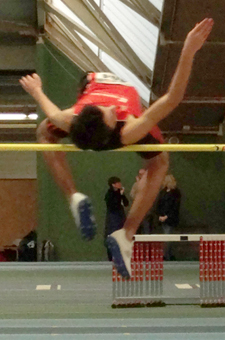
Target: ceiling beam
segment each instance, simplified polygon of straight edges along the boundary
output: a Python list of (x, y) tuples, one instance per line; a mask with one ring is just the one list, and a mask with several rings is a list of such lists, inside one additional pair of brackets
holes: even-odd
[(147, 0), (147, 2), (144, 0), (141, 1), (143, 2), (139, 2), (134, 0), (119, 0), (122, 2), (127, 6), (147, 20), (151, 23), (158, 28), (160, 24), (160, 20), (161, 14), (159, 10), (152, 4)]
[(57, 16), (64, 24), (70, 28), (70, 30), (75, 30), (93, 43), (100, 48), (105, 51), (106, 49), (109, 53), (111, 51), (107, 49), (107, 48), (101, 41), (98, 37), (94, 35), (91, 31), (85, 28), (66, 15), (61, 13), (60, 10), (57, 9), (51, 5), (47, 3), (44, 3), (44, 7), (46, 11)]
[[(98, 72), (100, 72), (103, 67), (99, 68), (94, 62), (94, 60), (91, 60), (90, 56), (84, 53), (84, 51), (80, 49), (65, 36), (65, 34), (53, 25), (48, 25), (46, 28), (46, 33), (45, 38), (49, 41), (58, 49), (62, 52), (74, 63), (78, 66), (84, 71), (88, 71), (92, 70)], [(105, 71), (105, 66), (104, 69)]]
[(95, 35), (99, 37), (99, 38), (108, 48), (113, 50), (121, 60), (125, 59), (126, 63), (122, 62), (122, 64), (135, 73), (138, 78), (147, 85), (149, 85), (151, 77), (152, 72), (140, 59), (118, 31), (116, 29), (96, 3), (92, 0), (62, 0), (64, 4), (74, 12)]
[(72, 58), (74, 62), (79, 63), (79, 67), (85, 71), (93, 71), (97, 72), (101, 71), (108, 72), (109, 70), (103, 62), (99, 58), (84, 41), (76, 32), (69, 30), (55, 15), (50, 15), (51, 21), (46, 22), (45, 28), (48, 33), (48, 39), (55, 43), (57, 39), (58, 46), (62, 50), (69, 54), (70, 59)]
[[(114, 59), (123, 65), (136, 75), (136, 69), (131, 65), (127, 65), (127, 60), (124, 55), (124, 54), (119, 55), (114, 52), (112, 46), (108, 47), (97, 37), (90, 31), (77, 23), (74, 20), (63, 14), (57, 9), (51, 5), (46, 3), (45, 2), (44, 7), (47, 12), (46, 21), (46, 25), (50, 24), (49, 23), (49, 18), (51, 14), (55, 14), (54, 15), (55, 18), (59, 18), (63, 25), (64, 24), (66, 28), (74, 34), (74, 30), (82, 35)], [(45, 26), (46, 31), (47, 30), (47, 26)], [(146, 84), (149, 85), (149, 82)], [(60, 41), (57, 42), (60, 43)]]

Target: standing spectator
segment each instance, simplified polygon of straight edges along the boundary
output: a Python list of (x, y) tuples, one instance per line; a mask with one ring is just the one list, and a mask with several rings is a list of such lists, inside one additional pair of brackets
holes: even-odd
[[(103, 240), (106, 240), (107, 236), (115, 231), (120, 229), (122, 228), (126, 218), (125, 209), (123, 208), (129, 206), (129, 202), (127, 198), (124, 193), (124, 187), (122, 187), (122, 184), (120, 178), (116, 177), (109, 177), (108, 182), (109, 188), (105, 196), (105, 200), (107, 209), (106, 215), (105, 228), (105, 239)], [(107, 250), (108, 256), (109, 261), (112, 261), (112, 257), (109, 251), (110, 250)]]
[[(162, 227), (165, 234), (171, 234), (174, 228), (178, 225), (179, 221), (179, 214), (181, 195), (180, 191), (177, 187), (176, 181), (173, 175), (169, 174), (165, 178), (163, 182), (162, 189), (159, 194), (158, 202), (157, 205), (156, 210), (158, 217), (158, 219)], [(171, 248), (170, 244), (167, 243), (164, 256), (166, 260), (172, 260)]]

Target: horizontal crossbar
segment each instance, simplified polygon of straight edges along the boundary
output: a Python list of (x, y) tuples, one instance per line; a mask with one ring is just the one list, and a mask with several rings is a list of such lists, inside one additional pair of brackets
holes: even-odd
[[(154, 145), (148, 144), (150, 145), (132, 145), (126, 146), (122, 148), (110, 151), (111, 152), (115, 151), (118, 152), (137, 152), (139, 151), (146, 152), (150, 151), (155, 152), (167, 151), (168, 152), (206, 152), (225, 151), (225, 144), (158, 144)], [(66, 152), (77, 151), (84, 151), (71, 144), (34, 144), (26, 143), (28, 144), (16, 143), (9, 144), (0, 144), (0, 151), (62, 151)]]

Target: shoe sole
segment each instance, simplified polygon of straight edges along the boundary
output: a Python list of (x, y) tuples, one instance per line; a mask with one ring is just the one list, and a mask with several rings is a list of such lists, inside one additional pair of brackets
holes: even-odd
[(126, 279), (130, 279), (130, 275), (128, 271), (124, 262), (123, 257), (121, 253), (120, 249), (117, 242), (115, 238), (111, 236), (108, 236), (106, 242), (108, 248), (111, 253), (113, 261), (118, 273), (124, 278)]
[(80, 229), (82, 237), (87, 240), (92, 240), (94, 237), (96, 233), (96, 226), (93, 213), (92, 212), (92, 205), (89, 199), (84, 199), (79, 203), (78, 210), (80, 218)]

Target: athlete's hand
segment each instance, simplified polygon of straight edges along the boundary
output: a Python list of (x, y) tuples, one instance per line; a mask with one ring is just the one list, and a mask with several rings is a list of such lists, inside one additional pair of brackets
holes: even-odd
[(197, 23), (193, 29), (189, 32), (184, 43), (184, 49), (187, 49), (194, 54), (201, 48), (208, 37), (212, 29), (214, 22), (212, 18), (205, 18), (204, 20), (199, 23)]
[(42, 82), (40, 77), (35, 73), (34, 74), (25, 76), (26, 77), (22, 77), (19, 81), (24, 90), (28, 93), (33, 97), (35, 98), (36, 93), (40, 91), (41, 90), (42, 92)]

